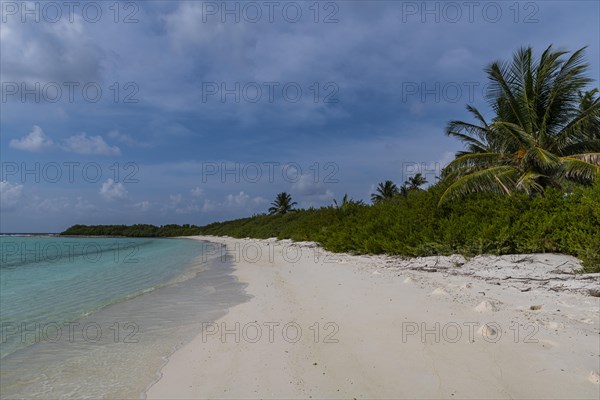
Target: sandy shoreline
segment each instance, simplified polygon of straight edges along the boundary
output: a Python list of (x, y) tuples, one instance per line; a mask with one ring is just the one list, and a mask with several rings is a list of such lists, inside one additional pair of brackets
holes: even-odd
[[(589, 295), (599, 287), (597, 274), (585, 277), (571, 274), (578, 266), (576, 258), (558, 255), (538, 255), (523, 257), (480, 257), (467, 261), (459, 257), (439, 257), (406, 261), (390, 257), (330, 254), (311, 244), (292, 244), (288, 241), (196, 237), (226, 246), (227, 262), (233, 261), (237, 278), (248, 285), (246, 291), (253, 299), (231, 308), (225, 316), (216, 321), (205, 321), (204, 332), (173, 354), (162, 370), (162, 378), (146, 392), (149, 399), (197, 398), (596, 398), (600, 396), (599, 374), (600, 366), (600, 298)], [(219, 245), (214, 245), (213, 251), (222, 255)]]

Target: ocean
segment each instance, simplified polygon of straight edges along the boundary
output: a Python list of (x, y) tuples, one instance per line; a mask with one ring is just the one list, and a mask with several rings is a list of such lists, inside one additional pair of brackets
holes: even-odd
[(174, 351), (200, 333), (202, 323), (212, 321), (223, 315), (229, 307), (247, 300), (243, 285), (231, 275), (232, 267), (210, 243), (187, 239), (106, 238), (81, 238), (46, 236), (0, 236), (0, 358), (0, 396), (4, 398), (142, 398), (146, 389), (157, 380), (159, 370)]

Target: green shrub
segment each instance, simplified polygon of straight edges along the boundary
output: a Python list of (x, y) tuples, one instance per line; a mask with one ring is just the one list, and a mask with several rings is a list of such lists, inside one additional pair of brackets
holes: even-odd
[(193, 225), (168, 225), (157, 227), (151, 225), (115, 226), (94, 226), (75, 225), (63, 233), (67, 235), (100, 235), (168, 237), (200, 234), (237, 237), (292, 239), (298, 241), (316, 241), (329, 251), (368, 254), (390, 254), (406, 256), (424, 256), (458, 254), (464, 255), (557, 252), (578, 256), (584, 262), (584, 272), (600, 272), (600, 181), (592, 187), (578, 187), (567, 195), (557, 190), (547, 190), (544, 196), (530, 197), (524, 194), (517, 194), (509, 197), (491, 194), (476, 194), (439, 208), (438, 204), (443, 187), (436, 185), (425, 191), (412, 191), (409, 195), (371, 206), (355, 203), (339, 208), (331, 206), (318, 209), (299, 210), (283, 215), (260, 215), (198, 227)]

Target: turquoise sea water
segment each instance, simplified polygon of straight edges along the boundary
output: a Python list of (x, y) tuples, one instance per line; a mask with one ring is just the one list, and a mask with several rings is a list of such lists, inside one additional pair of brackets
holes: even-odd
[(242, 285), (231, 276), (231, 265), (218, 258), (209, 261), (203, 254), (207, 243), (188, 239), (80, 238), (58, 237), (20, 237), (0, 236), (0, 324), (2, 337), (0, 342), (2, 398), (25, 397), (44, 398), (69, 397), (138, 398), (156, 378), (156, 374), (168, 355), (199, 332), (201, 323), (214, 320), (224, 313), (227, 307), (246, 300)]

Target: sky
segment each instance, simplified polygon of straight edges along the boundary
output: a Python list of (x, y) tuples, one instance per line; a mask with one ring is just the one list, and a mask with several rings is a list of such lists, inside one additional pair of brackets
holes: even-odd
[(548, 46), (571, 51), (585, 46), (594, 88), (600, 77), (600, 1), (401, 2), (397, 1), (259, 1), (255, 2), (167, 1), (0, 1), (0, 162), (0, 232), (59, 232), (74, 224), (202, 224), (265, 213), (278, 192), (288, 191), (301, 208), (325, 206), (344, 196), (368, 201), (377, 183), (388, 179), (400, 184), (420, 170), (431, 183), (462, 145), (443, 133), (448, 120), (470, 120), (465, 105), (476, 105), (491, 119), (485, 100), (485, 66), (495, 61), (508, 61), (519, 47), (532, 46), (538, 55)]

